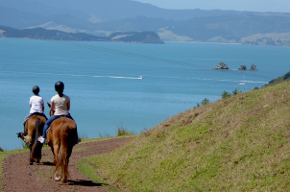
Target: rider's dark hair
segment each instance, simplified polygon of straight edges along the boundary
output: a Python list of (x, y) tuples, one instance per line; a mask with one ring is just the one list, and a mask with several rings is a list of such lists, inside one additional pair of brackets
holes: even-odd
[(36, 84), (35, 86), (33, 86), (32, 91), (35, 95), (39, 95), (38, 94), (40, 90), (38, 86)]

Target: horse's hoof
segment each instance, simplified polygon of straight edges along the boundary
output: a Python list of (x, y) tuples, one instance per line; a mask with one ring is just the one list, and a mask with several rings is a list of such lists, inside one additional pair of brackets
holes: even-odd
[(30, 159), (30, 163), (28, 164), (33, 165), (34, 162), (36, 162), (32, 159)]
[(62, 176), (57, 176), (55, 173), (54, 177), (55, 181), (60, 181), (61, 177)]

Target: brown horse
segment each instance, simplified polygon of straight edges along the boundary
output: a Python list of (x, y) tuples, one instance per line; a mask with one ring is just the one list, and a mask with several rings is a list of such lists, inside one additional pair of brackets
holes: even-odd
[[(56, 166), (54, 174), (54, 179), (57, 180), (61, 180), (62, 184), (68, 181), (68, 168), (69, 158), (71, 155), (73, 146), (78, 143), (78, 136), (76, 123), (71, 119), (67, 117), (61, 117), (56, 119), (51, 123), (50, 128), (47, 133), (47, 144), (50, 146), (54, 156), (54, 163)], [(52, 116), (54, 112), (51, 108), (50, 115), (51, 116)], [(50, 107), (50, 104), (47, 105)]]
[(35, 162), (39, 163), (41, 158), (41, 151), (43, 144), (37, 141), (37, 138), (41, 135), (42, 135), (43, 128), (46, 121), (46, 119), (44, 116), (40, 115), (31, 115), (27, 120), (24, 127), (24, 134), (20, 134), (18, 135), (24, 142), (29, 144), (30, 152), (30, 164), (34, 164), (32, 163)]

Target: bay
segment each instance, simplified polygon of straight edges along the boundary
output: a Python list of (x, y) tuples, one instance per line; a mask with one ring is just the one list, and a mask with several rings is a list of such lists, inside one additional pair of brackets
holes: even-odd
[[(31, 90), (34, 85), (40, 86), (40, 94), (46, 102), (50, 102), (51, 97), (56, 94), (54, 90), (54, 83), (59, 80), (63, 81), (65, 85), (65, 93), (71, 97), (71, 114), (77, 123), (80, 136), (89, 138), (116, 135), (118, 128), (123, 127), (127, 130), (137, 134), (144, 130), (152, 128), (167, 119), (181, 112), (191, 109), (206, 98), (213, 102), (220, 99), (223, 91), (231, 92), (236, 89), (243, 92), (249, 91), (256, 87), (260, 87), (273, 79), (283, 75), (289, 71), (290, 47), (249, 46), (236, 44), (220, 44), (167, 42), (161, 45), (94, 42), (73, 42), (18, 39), (0, 39), (0, 147), (5, 150), (17, 149), (22, 147), (22, 143), (16, 136), (17, 132), (23, 131), (23, 120), (29, 111), (29, 98), (32, 94)], [(224, 62), (233, 70), (226, 71), (204, 70), (214, 68), (220, 62)], [(245, 65), (249, 68), (254, 63), (260, 71), (238, 71), (239, 65)], [(48, 116), (48, 106), (44, 111)]]

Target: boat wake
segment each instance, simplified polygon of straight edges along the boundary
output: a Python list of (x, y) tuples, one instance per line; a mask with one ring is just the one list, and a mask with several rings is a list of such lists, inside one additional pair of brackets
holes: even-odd
[(201, 78), (196, 80), (212, 81), (225, 82), (229, 82), (238, 83), (240, 85), (245, 85), (246, 83), (253, 84), (258, 84), (256, 83), (261, 84), (265, 84), (268, 82), (264, 81), (259, 81), (245, 80), (241, 81), (239, 80), (223, 79), (215, 79), (205, 78), (203, 79)]
[(101, 78), (105, 78), (120, 79), (133, 79), (138, 80), (139, 79), (140, 80), (144, 78), (142, 76), (136, 77), (122, 76), (93, 76), (91, 77)]
[[(120, 79), (138, 80), (142, 80), (144, 78), (143, 76), (125, 75), (120, 76), (118, 75), (81, 75), (77, 74), (53, 73), (48, 73), (28, 72), (23, 72), (9, 71), (5, 71), (1, 70), (1, 72), (11, 73), (26, 74), (46, 75), (62, 76), (81, 77), (100, 78)], [(242, 80), (243, 81), (238, 80), (228, 79), (224, 79), (204, 78), (191, 78), (182, 77), (156, 76), (152, 75), (154, 76), (147, 75), (147, 77), (156, 78), (160, 78), (179, 79), (184, 79), (202, 81), (206, 81), (225, 82), (231, 82), (236, 83), (240, 85), (251, 84), (265, 84), (268, 82), (262, 81)]]
[(161, 78), (178, 79), (185, 79), (189, 80), (204, 81), (222, 82), (227, 82), (238, 83), (239, 85), (254, 84), (265, 84), (269, 82), (263, 81), (247, 80), (241, 80), (243, 81), (232, 79), (223, 79), (207, 78), (202, 78), (186, 77), (176, 77), (160, 76), (148, 76), (147, 74), (147, 77), (157, 78)]
[(126, 79), (135, 80), (139, 80), (143, 79), (143, 76), (117, 76), (109, 75), (105, 76), (93, 75), (86, 75), (70, 74), (66, 74), (60, 73), (62, 74), (50, 73), (45, 73), (29, 72), (21, 72), (9, 71), (5, 71), (5, 72), (9, 73), (13, 73), (30, 74), (43, 75), (47, 75), (64, 76), (80, 77), (84, 77), (99, 78), (103, 78), (120, 79)]

